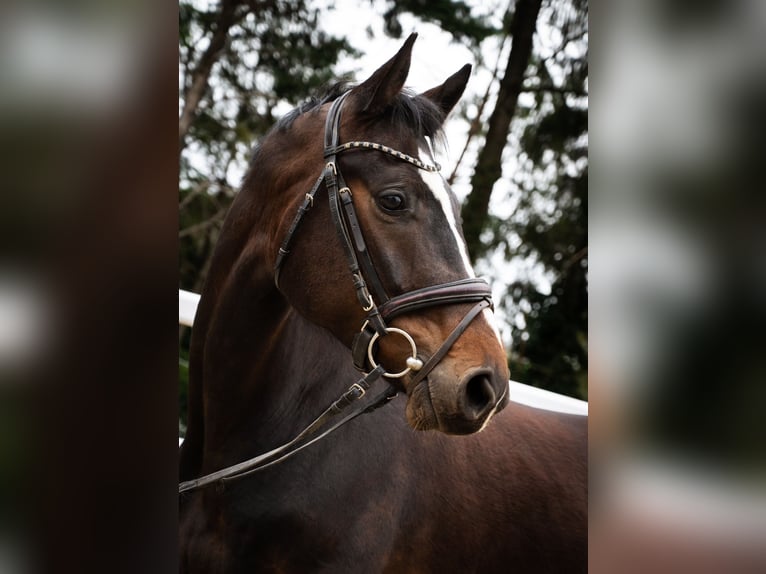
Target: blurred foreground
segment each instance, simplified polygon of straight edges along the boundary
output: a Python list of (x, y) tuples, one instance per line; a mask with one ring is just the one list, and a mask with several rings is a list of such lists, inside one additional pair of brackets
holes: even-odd
[(610, 2), (608, 10), (592, 13), (594, 77), (591, 150), (594, 168), (590, 194), (590, 358), (591, 524), (590, 563), (592, 572), (766, 572), (766, 376), (764, 322), (766, 318), (766, 196), (758, 170), (762, 166), (763, 146), (759, 131), (763, 121), (766, 6), (757, 2), (669, 3), (651, 2)]

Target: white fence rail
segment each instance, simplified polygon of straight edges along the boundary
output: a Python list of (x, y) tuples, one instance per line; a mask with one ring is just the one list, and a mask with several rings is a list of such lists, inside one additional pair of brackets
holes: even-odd
[(179, 324), (192, 327), (198, 303), (200, 299), (200, 295), (189, 291), (179, 289)]
[[(520, 383), (510, 380), (509, 394), (511, 401), (543, 409), (582, 415), (588, 415), (588, 403), (583, 401)], [(179, 324), (192, 327), (200, 295), (184, 290), (179, 290)]]

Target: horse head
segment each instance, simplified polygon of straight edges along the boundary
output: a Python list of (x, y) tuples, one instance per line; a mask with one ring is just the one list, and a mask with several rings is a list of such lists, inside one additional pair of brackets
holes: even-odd
[[(271, 177), (278, 194), (268, 209), (272, 230), (268, 238), (279, 289), (289, 304), (308, 320), (325, 328), (353, 351), (358, 368), (369, 369), (382, 364), (389, 381), (408, 396), (406, 414), (409, 424), (417, 430), (434, 429), (453, 434), (478, 432), (507, 403), (508, 373), (506, 355), (492, 320), (487, 287), (476, 279), (462, 238), (458, 201), (434, 163), (432, 145), (441, 139), (443, 122), (463, 93), (471, 71), (468, 64), (441, 84), (419, 95), (402, 90), (410, 68), (414, 33), (398, 53), (361, 84), (297, 111), (267, 136), (259, 148), (262, 159), (267, 157), (272, 168), (258, 177)], [(427, 376), (418, 373), (426, 363)]]

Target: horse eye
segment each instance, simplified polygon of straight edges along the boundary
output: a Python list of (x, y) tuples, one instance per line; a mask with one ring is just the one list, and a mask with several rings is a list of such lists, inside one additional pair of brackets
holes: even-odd
[(405, 197), (400, 193), (387, 193), (378, 197), (377, 203), (384, 211), (400, 211), (405, 209)]

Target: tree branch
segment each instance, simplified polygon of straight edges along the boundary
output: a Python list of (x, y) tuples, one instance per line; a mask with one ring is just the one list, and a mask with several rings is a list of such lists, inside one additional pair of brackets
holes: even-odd
[(589, 94), (585, 91), (565, 87), (561, 87), (550, 84), (545, 85), (531, 86), (523, 86), (521, 90), (522, 93), (556, 93), (564, 95), (571, 95), (579, 97), (587, 97)]
[(501, 159), (508, 137), (511, 121), (515, 113), (519, 94), (521, 90), (525, 71), (529, 64), (532, 48), (532, 42), (541, 5), (541, 0), (518, 0), (509, 31), (512, 38), (512, 43), (506, 70), (500, 84), (496, 105), (491, 115), (484, 147), (480, 152), (471, 182), (472, 190), (462, 210), (465, 236), (470, 256), (475, 259), (482, 250), (480, 236), (487, 223), (490, 197), (494, 184), (502, 174)]
[(222, 207), (211, 217), (201, 222), (194, 224), (179, 231), (178, 237), (181, 239), (188, 236), (193, 235), (208, 228), (221, 222), (226, 214), (228, 207)]
[(498, 78), (502, 54), (505, 48), (507, 36), (504, 36), (498, 54), (491, 81), (488, 83), (486, 91), (482, 99), (478, 110), (470, 125), (465, 144), (451, 174), (447, 181), (451, 186), (454, 182), (458, 171), (467, 150), (472, 140), (479, 132), (481, 128), (481, 119), (486, 105), (489, 100), (492, 84)]
[(210, 75), (214, 65), (218, 60), (227, 42), (229, 29), (244, 16), (244, 12), (237, 13), (237, 8), (240, 3), (236, 0), (222, 0), (221, 10), (214, 24), (215, 28), (208, 47), (202, 55), (197, 65), (192, 71), (188, 89), (184, 93), (184, 103), (179, 120), (179, 152), (183, 149), (185, 137), (193, 121), (200, 103), (208, 88)]
[(183, 198), (179, 204), (179, 211), (183, 211), (193, 200), (196, 197), (206, 190), (210, 187), (210, 181), (204, 181), (196, 184), (187, 195)]

